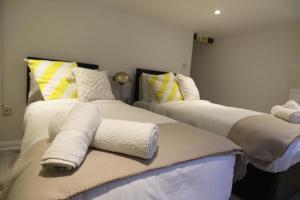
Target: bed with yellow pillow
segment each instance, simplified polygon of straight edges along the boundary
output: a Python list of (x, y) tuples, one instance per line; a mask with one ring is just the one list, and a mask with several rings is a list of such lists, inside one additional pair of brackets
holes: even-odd
[[(76, 184), (82, 186), (75, 191), (65, 191), (65, 187), (58, 191), (60, 194), (64, 193), (63, 197), (67, 197), (78, 200), (91, 199), (99, 200), (104, 199), (113, 199), (118, 200), (120, 196), (124, 199), (206, 199), (214, 200), (223, 199), (229, 199), (231, 192), (231, 188), (234, 177), (241, 178), (244, 166), (242, 161), (243, 155), (240, 147), (221, 137), (209, 134), (202, 130), (194, 128), (188, 125), (180, 123), (170, 118), (128, 105), (120, 101), (109, 99), (111, 95), (106, 95), (108, 99), (102, 100), (89, 99), (100, 108), (103, 118), (141, 122), (154, 123), (161, 127), (168, 126), (177, 130), (179, 138), (174, 137), (174, 139), (170, 136), (166, 141), (163, 136), (163, 129), (162, 127), (160, 140), (167, 142), (172, 145), (159, 145), (157, 155), (151, 160), (144, 161), (128, 156), (106, 152), (101, 152), (106, 156), (112, 156), (115, 158), (128, 160), (134, 166), (142, 164), (146, 168), (161, 155), (163, 155), (163, 149), (172, 146), (179, 151), (191, 153), (191, 150), (197, 150), (208, 147), (211, 148), (224, 148), (228, 150), (220, 152), (214, 150), (204, 157), (199, 157), (190, 160), (185, 159), (180, 162), (174, 162), (167, 166), (160, 164), (160, 168), (145, 170), (141, 173), (125, 174), (119, 178), (115, 178), (101, 185), (96, 185), (93, 183), (87, 184), (92, 173), (83, 180), (77, 180)], [(67, 112), (82, 101), (80, 98), (62, 98), (62, 94), (58, 99), (46, 99), (34, 102), (27, 106), (24, 118), (24, 128), (25, 132), (21, 149), (21, 160), (17, 163), (23, 163), (26, 168), (19, 173), (18, 169), (14, 169), (14, 179), (10, 181), (11, 185), (4, 187), (10, 189), (7, 196), (12, 197), (16, 196), (12, 192), (16, 191), (20, 195), (24, 194), (24, 199), (29, 199), (33, 200), (40, 195), (42, 191), (47, 193), (47, 191), (40, 183), (41, 191), (36, 191), (34, 184), (26, 184), (26, 180), (34, 180), (38, 181), (42, 179), (48, 183), (48, 179), (52, 182), (56, 180), (61, 181), (68, 180), (68, 176), (76, 176), (76, 172), (80, 172), (81, 168), (85, 170), (85, 161), (78, 170), (71, 173), (59, 172), (61, 176), (47, 177), (39, 165), (40, 157), (33, 149), (43, 141), (47, 140), (49, 136), (48, 131), (48, 127), (52, 117), (58, 112)], [(196, 137), (208, 136), (210, 139), (204, 137), (197, 141), (193, 136), (189, 139), (200, 142), (193, 145), (177, 145), (175, 139), (180, 143), (186, 141), (187, 137), (187, 130), (194, 130)], [(109, 170), (109, 174), (115, 172), (122, 173), (122, 164), (115, 167), (106, 168), (105, 170)], [(83, 82), (88, 82), (94, 77), (89, 77), (90, 71), (85, 71), (82, 76), (87, 76)], [(90, 148), (91, 152), (86, 156), (89, 161), (89, 156), (94, 154), (96, 150)], [(206, 141), (213, 141), (218, 142), (218, 146), (211, 143)], [(182, 125), (185, 131), (175, 128)], [(176, 157), (172, 151), (168, 150), (167, 153)], [(93, 68), (97, 68), (93, 65), (84, 65)], [(32, 175), (37, 174), (33, 177), (27, 177), (28, 174)], [(38, 173), (27, 173), (32, 170)], [(37, 84), (42, 83), (36, 78)], [(30, 191), (34, 191), (27, 195), (25, 194)], [(82, 67), (81, 63), (77, 63), (77, 65)], [(101, 168), (110, 164), (106, 163)], [(180, 150), (176, 147), (181, 146)], [(77, 95), (80, 97), (80, 91)]]

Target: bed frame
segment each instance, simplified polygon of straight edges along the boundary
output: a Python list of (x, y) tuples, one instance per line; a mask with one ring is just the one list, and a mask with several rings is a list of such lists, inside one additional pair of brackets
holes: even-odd
[[(287, 200), (295, 194), (295, 193), (300, 191), (300, 163), (299, 163), (289, 168), (287, 171), (276, 173), (272, 173), (261, 170), (257, 168), (250, 164), (247, 167), (247, 173), (245, 177), (241, 180), (234, 183), (233, 188), (233, 193), (240, 197), (244, 200)], [(137, 101), (139, 100), (139, 80), (142, 73), (153, 74), (157, 75), (167, 73), (163, 71), (150, 70), (141, 68), (136, 68), (135, 85), (135, 95), (134, 100)]]
[[(99, 66), (95, 64), (91, 64), (76, 62), (79, 67), (95, 70), (96, 70), (100, 67)], [(26, 81), (27, 79), (26, 88), (26, 103), (27, 101), (28, 95), (30, 88), (30, 75), (29, 77), (30, 70), (28, 66), (27, 67), (27, 77)], [(62, 61), (64, 60), (56, 59), (51, 59), (45, 58), (33, 57), (29, 56), (29, 57), (26, 58), (28, 59), (43, 60), (58, 61)], [(66, 62), (74, 62), (72, 61), (63, 61)]]

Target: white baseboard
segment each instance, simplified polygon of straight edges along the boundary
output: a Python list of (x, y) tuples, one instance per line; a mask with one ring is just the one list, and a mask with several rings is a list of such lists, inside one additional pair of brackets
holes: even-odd
[(7, 150), (16, 150), (20, 149), (21, 144), (21, 140), (13, 140), (9, 141), (0, 141), (0, 151)]

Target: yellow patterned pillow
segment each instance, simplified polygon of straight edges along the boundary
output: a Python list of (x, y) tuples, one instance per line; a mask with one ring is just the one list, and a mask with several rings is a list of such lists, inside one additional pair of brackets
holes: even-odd
[(176, 81), (176, 79), (173, 73), (171, 72), (165, 74), (159, 75), (150, 75), (148, 74), (146, 75), (148, 83), (154, 92), (156, 96), (159, 103), (162, 103), (170, 101), (174, 101), (183, 100), (183, 98), (180, 92), (179, 87)]
[(39, 86), (40, 89), (45, 100), (63, 99), (70, 98), (77, 98), (77, 91), (76, 86), (74, 81), (68, 80), (68, 77), (72, 71), (70, 71), (78, 65), (74, 62), (51, 61), (47, 60), (36, 60), (31, 59), (27, 60), (29, 68), (32, 73), (34, 78)]

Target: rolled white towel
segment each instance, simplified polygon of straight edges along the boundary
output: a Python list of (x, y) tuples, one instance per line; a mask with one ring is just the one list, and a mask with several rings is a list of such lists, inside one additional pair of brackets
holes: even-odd
[(97, 131), (91, 144), (92, 147), (113, 152), (121, 153), (142, 158), (147, 159), (151, 159), (154, 155), (157, 149), (158, 133), (158, 126), (154, 124), (150, 123), (143, 123), (130, 121), (109, 119), (103, 119), (103, 120)]
[(297, 102), (293, 100), (290, 100), (284, 104), (283, 107), (290, 109), (299, 110), (300, 112), (300, 106)]
[(61, 129), (66, 122), (68, 118), (69, 114), (69, 112), (58, 112), (53, 115), (53, 116), (50, 120), (48, 128), (48, 132), (50, 141), (54, 141), (53, 140), (56, 136), (61, 130)]
[[(157, 125), (149, 123), (142, 123), (129, 121), (108, 119), (103, 119), (100, 126), (98, 128), (91, 144), (94, 148), (115, 152), (143, 158), (148, 159), (152, 158), (157, 149), (158, 131)], [(68, 113), (57, 113), (50, 122), (49, 127), (49, 134), (50, 138), (54, 138), (59, 132), (61, 128), (61, 124), (67, 120)]]
[(275, 115), (277, 117), (292, 123), (299, 124), (300, 124), (300, 110), (296, 110), (287, 108), (282, 106), (277, 105), (277, 106), (272, 107), (271, 112), (271, 114)]
[(69, 170), (76, 168), (80, 166), (84, 158), (96, 131), (98, 127), (102, 120), (101, 114), (96, 106), (92, 104), (86, 103), (82, 103), (75, 106), (70, 112), (68, 117), (63, 125), (59, 130), (59, 134), (55, 137), (52, 143), (43, 156), (41, 160), (42, 167), (48, 167)]

